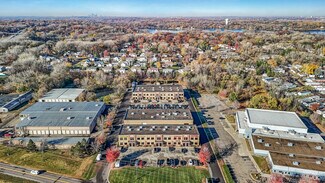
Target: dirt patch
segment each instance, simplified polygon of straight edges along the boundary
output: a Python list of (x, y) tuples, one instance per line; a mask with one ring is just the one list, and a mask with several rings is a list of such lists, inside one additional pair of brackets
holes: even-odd
[(93, 161), (93, 157), (87, 157), (89, 158), (85, 158), (82, 162), (79, 168), (76, 172), (75, 176), (80, 177), (82, 177), (82, 174), (86, 171), (88, 167)]

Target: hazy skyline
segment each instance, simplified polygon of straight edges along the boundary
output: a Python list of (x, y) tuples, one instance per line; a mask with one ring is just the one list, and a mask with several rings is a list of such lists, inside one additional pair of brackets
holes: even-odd
[(125, 0), (121, 1), (105, 0), (0, 0), (1, 4), (0, 9), (0, 16), (86, 16), (92, 14), (96, 14), (102, 16), (135, 16), (158, 17), (185, 16), (197, 17), (204, 16), (325, 16), (325, 0), (272, 0), (268, 1), (256, 0), (150, 0)]

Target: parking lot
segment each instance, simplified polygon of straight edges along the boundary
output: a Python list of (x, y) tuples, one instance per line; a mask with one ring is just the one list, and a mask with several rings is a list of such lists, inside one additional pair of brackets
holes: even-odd
[(235, 134), (233, 136), (229, 133), (231, 126), (224, 120), (226, 120), (222, 114), (228, 113), (230, 111), (226, 105), (215, 96), (207, 94), (202, 94), (202, 96), (198, 98), (203, 115), (206, 120), (209, 127), (207, 132), (211, 139), (215, 140), (217, 146), (220, 153), (228, 167), (234, 180), (241, 183), (253, 182), (250, 177), (250, 173), (257, 172), (252, 162), (249, 157), (245, 154), (249, 153), (245, 148), (245, 144), (241, 142)]
[(189, 148), (131, 148), (123, 149), (122, 147), (119, 161), (120, 167), (127, 166), (132, 166), (139, 165), (140, 161), (142, 163), (141, 166), (151, 166), (155, 167), (168, 166), (172, 167), (185, 166), (199, 166), (203, 165), (198, 161), (198, 155), (199, 149)]

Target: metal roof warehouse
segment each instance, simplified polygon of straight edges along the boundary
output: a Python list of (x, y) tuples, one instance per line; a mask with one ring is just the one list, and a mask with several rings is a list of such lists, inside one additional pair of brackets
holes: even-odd
[(96, 124), (98, 118), (105, 109), (104, 103), (100, 102), (41, 102), (37, 103), (20, 113), (21, 122), (16, 125), (16, 129), (19, 134), (27, 134), (36, 136), (41, 135), (89, 135), (92, 131)]

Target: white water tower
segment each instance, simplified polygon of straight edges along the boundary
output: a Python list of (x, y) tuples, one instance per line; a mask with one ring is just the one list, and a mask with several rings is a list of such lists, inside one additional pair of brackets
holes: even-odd
[(225, 25), (228, 26), (229, 22), (229, 21), (228, 17), (226, 20), (225, 18)]

